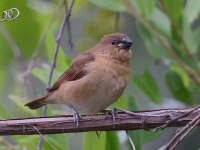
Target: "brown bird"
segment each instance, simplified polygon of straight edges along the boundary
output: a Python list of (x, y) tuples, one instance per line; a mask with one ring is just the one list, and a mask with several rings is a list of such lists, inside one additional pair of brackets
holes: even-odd
[(103, 110), (116, 101), (122, 94), (126, 86), (130, 76), (130, 64), (131, 52), (130, 48), (132, 44), (132, 40), (124, 34), (120, 33), (114, 33), (109, 35), (104, 36), (101, 40), (97, 45), (74, 58), (70, 67), (60, 76), (55, 84), (51, 88), (46, 95), (38, 99), (32, 101), (26, 104), (30, 109), (36, 109), (47, 104), (56, 104), (54, 103), (64, 104), (68, 105), (72, 110), (74, 114), (75, 121), (78, 127), (78, 120), (79, 114), (86, 115), (93, 115)]

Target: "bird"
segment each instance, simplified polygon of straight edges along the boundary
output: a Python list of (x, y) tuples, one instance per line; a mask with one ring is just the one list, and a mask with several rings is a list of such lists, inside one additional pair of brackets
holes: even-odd
[(125, 34), (116, 32), (108, 35), (104, 35), (100, 42), (92, 48), (84, 52), (73, 59), (71, 64), (69, 68), (62, 74), (45, 95), (24, 105), (32, 109), (36, 109), (43, 106), (47, 104), (59, 104), (68, 105), (71, 109), (73, 113), (75, 122), (77, 127), (79, 125), (78, 118), (82, 115), (95, 115), (99, 112), (105, 109), (112, 104), (117, 101), (119, 97), (123, 94), (130, 77), (130, 61), (132, 53), (130, 48), (133, 43), (129, 37)]

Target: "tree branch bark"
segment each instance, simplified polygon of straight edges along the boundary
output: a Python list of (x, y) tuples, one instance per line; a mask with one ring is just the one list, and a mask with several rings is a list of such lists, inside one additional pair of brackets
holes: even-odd
[[(192, 110), (192, 109), (164, 109), (160, 110), (138, 111), (133, 113), (136, 115), (131, 115), (126, 113), (120, 112), (116, 118), (115, 124), (110, 116), (103, 121), (101, 120), (106, 116), (102, 114), (93, 116), (82, 116), (79, 122), (79, 126), (77, 129), (74, 123), (73, 116), (69, 115), (63, 116), (39, 117), (35, 118), (20, 118), (16, 119), (0, 120), (0, 135), (18, 135), (43, 134), (55, 134), (59, 133), (80, 132), (96, 131), (127, 130), (135, 130), (142, 129), (147, 130), (158, 127), (173, 119), (174, 119)], [(169, 126), (174, 127), (184, 126), (197, 116), (200, 112), (200, 110), (195, 110), (187, 116), (178, 120), (178, 121), (174, 122)], [(197, 124), (200, 125), (200, 123)]]

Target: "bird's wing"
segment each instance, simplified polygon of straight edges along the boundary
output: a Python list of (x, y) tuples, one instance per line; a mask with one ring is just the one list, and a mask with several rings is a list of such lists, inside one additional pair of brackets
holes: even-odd
[(58, 79), (56, 83), (53, 85), (49, 91), (50, 92), (54, 91), (59, 88), (62, 83), (66, 81), (72, 81), (77, 80), (81, 78), (86, 75), (86, 70), (84, 68), (85, 65), (89, 63), (94, 61), (95, 57), (93, 55), (86, 53), (84, 54), (83, 54), (74, 59), (74, 60), (71, 65), (69, 69), (64, 72)]

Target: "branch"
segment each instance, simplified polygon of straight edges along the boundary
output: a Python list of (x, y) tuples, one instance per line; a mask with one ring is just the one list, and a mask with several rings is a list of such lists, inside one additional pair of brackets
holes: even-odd
[[(166, 145), (162, 146), (159, 150), (174, 150), (177, 145), (193, 130), (194, 130), (195, 127), (199, 124), (200, 114), (196, 114), (196, 116), (185, 126), (177, 133), (175, 135)], [(199, 104), (196, 108), (195, 106), (195, 110), (198, 106), (199, 109)], [(191, 110), (190, 112), (192, 112)]]
[[(160, 110), (140, 111), (134, 112), (135, 115), (131, 115), (126, 113), (119, 113), (119, 116), (116, 117), (115, 126), (111, 117), (108, 118), (103, 121), (101, 120), (106, 116), (102, 114), (93, 116), (82, 116), (80, 120), (79, 119), (80, 124), (77, 129), (74, 122), (73, 116), (70, 115), (62, 116), (43, 117), (31, 118), (11, 119), (7, 120), (0, 120), (0, 135), (18, 135), (43, 134), (53, 134), (62, 133), (77, 132), (100, 131), (108, 131), (115, 130), (113, 131), (122, 130), (135, 130), (142, 129), (147, 130), (158, 127), (173, 119), (179, 117), (193, 109), (164, 109)], [(182, 118), (179, 120), (170, 124), (170, 127), (175, 127), (184, 126), (188, 123), (198, 115), (200, 114), (200, 110), (196, 110), (186, 117)], [(197, 124), (200, 125), (200, 123)]]

